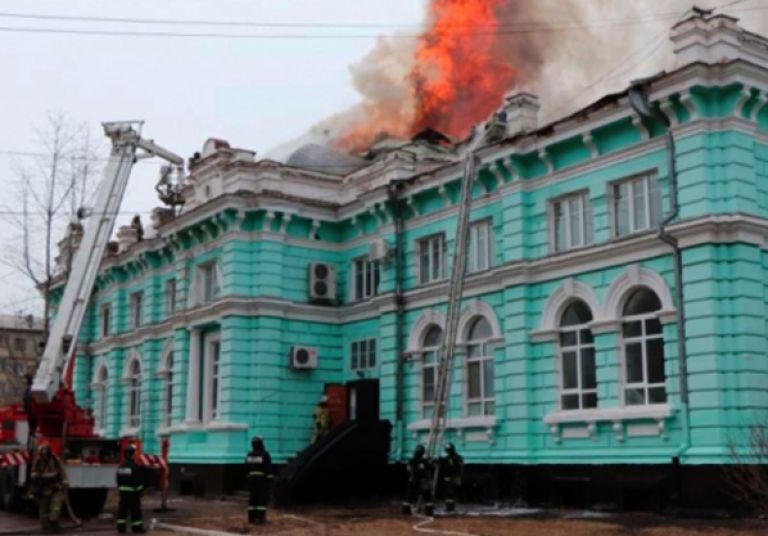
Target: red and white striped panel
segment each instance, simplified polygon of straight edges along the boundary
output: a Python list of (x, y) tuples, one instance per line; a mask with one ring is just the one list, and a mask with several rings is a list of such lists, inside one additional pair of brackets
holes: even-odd
[(155, 468), (167, 468), (167, 464), (165, 459), (158, 455), (156, 455), (141, 453), (138, 458), (139, 465)]
[(13, 452), (5, 453), (0, 453), (0, 467), (10, 467), (29, 463), (30, 456), (28, 451), (17, 451)]

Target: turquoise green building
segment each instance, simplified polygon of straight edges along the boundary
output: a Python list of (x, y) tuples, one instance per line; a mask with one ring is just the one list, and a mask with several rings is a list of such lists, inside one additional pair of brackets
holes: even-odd
[[(469, 258), (446, 432), (473, 469), (528, 480), (527, 487), (593, 482), (621, 467), (630, 482), (657, 486), (679, 477), (691, 488), (732, 461), (732, 449), (749, 454), (748, 430), (768, 417), (768, 39), (742, 30), (733, 18), (698, 14), (672, 28), (675, 67), (646, 81), (645, 92), (654, 110), (667, 118), (675, 140), (676, 177), (671, 177), (664, 122), (639, 116), (624, 90), (547, 125), (538, 125), (538, 98), (528, 94), (511, 95), (488, 125), (490, 142), (478, 151), (482, 165), (473, 190)], [(313, 408), (329, 385), (346, 387), (349, 418), (364, 410), (357, 388), (377, 391), (364, 402), (392, 424), (390, 461), (401, 462), (426, 438), (432, 413), (436, 356), (445, 324), (447, 281), (451, 268), (464, 142), (454, 143), (429, 130), (409, 141), (382, 140), (362, 156), (341, 156), (315, 146), (304, 147), (284, 163), (257, 158), (255, 154), (212, 139), (190, 162), (185, 207), (178, 217), (159, 210), (144, 241), (121, 229), (119, 250), (105, 259), (87, 317), (75, 371), (79, 401), (92, 408), (104, 436), (139, 436), (148, 452), (159, 452), (161, 436), (170, 437), (170, 464), (223, 475), (221, 467), (239, 467), (251, 436), (261, 435), (278, 463), (291, 457), (311, 440)], [(676, 288), (675, 251), (657, 232), (664, 221), (680, 253), (682, 288)], [(675, 179), (679, 207), (675, 215), (672, 201)]]

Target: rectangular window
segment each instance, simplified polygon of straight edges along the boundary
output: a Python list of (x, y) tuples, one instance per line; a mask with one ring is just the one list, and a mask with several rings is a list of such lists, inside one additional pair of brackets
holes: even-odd
[(361, 300), (377, 295), (380, 281), (380, 261), (376, 260), (372, 261), (364, 258), (353, 261), (353, 295), (355, 300)]
[(467, 265), (467, 272), (470, 273), (485, 270), (491, 267), (492, 247), (492, 227), (490, 219), (472, 223), (469, 228), (469, 237)]
[(423, 353), (422, 360), (422, 418), (432, 418), (434, 414), (436, 393), (438, 353), (438, 348), (430, 348)]
[(173, 278), (166, 281), (165, 288), (165, 294), (166, 314), (171, 314), (175, 312), (177, 303), (176, 300), (177, 291), (176, 284), (176, 280), (177, 279)]
[(18, 337), (17, 337), (15, 338), (14, 339), (14, 350), (17, 352), (25, 353), (27, 348), (27, 343), (26, 339)]
[(110, 335), (111, 331), (111, 306), (108, 304), (106, 304), (101, 306), (101, 337), (106, 337)]
[(552, 202), (552, 222), (554, 250), (558, 252), (588, 245), (593, 242), (593, 229), (591, 208), (587, 194), (583, 193), (562, 198)]
[(142, 290), (138, 292), (135, 292), (130, 295), (129, 305), (130, 325), (131, 329), (135, 329), (141, 326), (143, 322), (143, 300), (144, 294)]
[(372, 368), (376, 366), (376, 339), (366, 339), (352, 342), (350, 346), (350, 368), (353, 370), (360, 370), (368, 368)]
[(216, 262), (213, 262), (204, 264), (199, 267), (199, 271), (201, 298), (203, 304), (212, 302), (218, 296), (219, 292), (218, 268)]
[(426, 284), (444, 279), (445, 275), (445, 240), (443, 234), (437, 234), (432, 236), (419, 240), (418, 244), (419, 266), (419, 280), (420, 284)]
[(660, 223), (662, 216), (662, 205), (661, 192), (657, 180), (653, 177), (645, 175), (626, 180), (612, 185), (614, 222), (613, 223), (615, 236), (623, 236), (652, 228)]
[(211, 420), (215, 419), (218, 413), (219, 398), (220, 390), (220, 341), (212, 341), (210, 348), (211, 371), (210, 396), (210, 416)]

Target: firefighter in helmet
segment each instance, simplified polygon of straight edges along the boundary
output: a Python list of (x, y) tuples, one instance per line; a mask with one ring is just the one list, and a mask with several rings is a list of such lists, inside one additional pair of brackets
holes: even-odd
[(129, 444), (124, 451), (124, 459), (117, 469), (117, 481), (119, 496), (118, 510), (116, 523), (118, 533), (125, 533), (129, 526), (133, 533), (145, 533), (141, 505), (141, 499), (144, 489), (144, 481), (142, 472), (135, 459), (136, 449), (133, 444)]
[(60, 458), (52, 452), (50, 444), (43, 439), (38, 446), (38, 451), (32, 466), (31, 479), (39, 507), (39, 517), (43, 530), (60, 530), (59, 519), (62, 505), (64, 501), (68, 486), (66, 471)]
[(421, 501), (423, 506), (423, 510), (426, 515), (432, 515), (434, 510), (432, 495), (432, 485), (433, 469), (432, 464), (426, 456), (426, 451), (423, 445), (418, 445), (407, 465), (408, 473), (408, 484), (405, 501), (402, 504), (402, 513), (409, 516), (412, 512), (412, 505)]
[(445, 447), (445, 456), (440, 459), (440, 476), (442, 480), (444, 495), (445, 493), (445, 508), (446, 512), (454, 512), (456, 503), (456, 495), (461, 484), (461, 480), (463, 475), (464, 461), (462, 456), (457, 453), (455, 446), (451, 443), (447, 443)]
[(327, 396), (324, 395), (317, 404), (314, 411), (314, 426), (312, 442), (314, 444), (324, 437), (329, 433), (331, 425), (331, 421), (327, 403)]
[(266, 522), (267, 506), (271, 481), (273, 477), (272, 472), (271, 457), (264, 445), (263, 439), (259, 436), (255, 436), (251, 442), (252, 449), (248, 454), (245, 461), (246, 465), (249, 494), (248, 513), (248, 521), (253, 524)]

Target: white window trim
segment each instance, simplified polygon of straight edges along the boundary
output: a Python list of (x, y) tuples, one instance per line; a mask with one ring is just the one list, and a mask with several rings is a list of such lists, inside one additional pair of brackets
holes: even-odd
[[(664, 365), (665, 379), (663, 383), (648, 383), (648, 361), (646, 347), (646, 342), (652, 340), (661, 340), (663, 346), (665, 342), (662, 323), (662, 333), (654, 334), (649, 337), (645, 333), (645, 321), (652, 319), (659, 319), (658, 311), (647, 313), (620, 317), (620, 327), (626, 322), (641, 321), (643, 335), (627, 339), (623, 334), (623, 329), (619, 329), (619, 338), (621, 362), (620, 372), (621, 376), (620, 380), (621, 392), (620, 400), (623, 408), (665, 406), (669, 402), (657, 403), (649, 403), (648, 391), (653, 388), (663, 387), (667, 398), (669, 394), (667, 387), (666, 354), (664, 358)], [(627, 343), (640, 343), (642, 348), (642, 363), (644, 382), (627, 383), (627, 364), (626, 347)], [(643, 388), (646, 402), (642, 404), (626, 404), (626, 389)]]
[[(124, 395), (126, 395), (125, 406), (125, 423), (120, 435), (134, 435), (138, 433), (142, 423), (142, 412), (146, 410), (143, 403), (143, 378), (144, 370), (140, 354), (135, 350), (130, 353), (125, 366), (122, 382), (125, 387)], [(132, 372), (133, 364), (137, 362), (139, 366), (138, 381), (138, 385), (136, 388), (138, 398), (137, 402), (138, 406), (138, 413), (135, 417), (139, 422), (133, 423), (132, 402), (133, 389), (131, 384), (134, 379)]]
[[(172, 366), (169, 368), (169, 358), (174, 355), (173, 342), (171, 339), (163, 349), (160, 365), (157, 372), (157, 376), (161, 379), (160, 414), (160, 428), (166, 429), (173, 425), (173, 417), (172, 413), (173, 407), (169, 408), (169, 404), (173, 405), (173, 400), (168, 398), (168, 381), (175, 382), (176, 379), (173, 376)], [(172, 392), (175, 385), (172, 385)]]
[(432, 419), (424, 416), (427, 405), (432, 406), (432, 411), (435, 411), (435, 401), (426, 401), (424, 398), (424, 372), (425, 368), (424, 357), (427, 352), (435, 351), (435, 363), (428, 365), (434, 370), (435, 390), (437, 387), (437, 372), (440, 356), (441, 345), (427, 347), (423, 345), (424, 339), (433, 326), (439, 328), (444, 336), (445, 331), (443, 326), (436, 324), (430, 324), (423, 329), (421, 335), (421, 347), (416, 351), (419, 359), (419, 392), (420, 408), (419, 415), (424, 419)]
[[(442, 281), (446, 279), (447, 268), (446, 264), (447, 256), (447, 239), (444, 232), (441, 232), (421, 237), (416, 239), (416, 245), (415, 249), (416, 259), (415, 265), (416, 269), (416, 278), (417, 286), (422, 286), (431, 284)], [(429, 272), (429, 276), (427, 280), (422, 281), (421, 258), (421, 248), (423, 243), (429, 241), (430, 243), (430, 253), (431, 251), (431, 241), (435, 239), (440, 240), (440, 254), (439, 259), (440, 265), (439, 278), (431, 278), (433, 272), (430, 254)]]
[[(351, 261), (349, 293), (349, 302), (358, 302), (367, 300), (378, 295), (381, 282), (381, 260), (371, 260), (366, 256), (356, 258)], [(363, 265), (362, 282), (363, 288), (359, 298), (357, 291), (357, 266), (360, 261)], [(366, 274), (370, 264), (373, 271), (372, 288), (367, 288), (367, 283)], [(376, 281), (378, 273), (378, 282)]]
[(583, 424), (585, 434), (579, 437), (588, 438), (595, 438), (597, 433), (597, 424), (601, 422), (612, 422), (612, 427), (616, 440), (621, 441), (625, 440), (625, 423), (630, 421), (647, 420), (655, 421), (657, 436), (666, 437), (666, 420), (672, 416), (673, 410), (669, 403), (645, 406), (630, 406), (615, 408), (601, 408), (567, 411), (560, 411), (548, 414), (543, 418), (543, 422), (549, 426), (550, 432), (556, 442), (560, 442), (563, 431), (561, 426)]
[[(172, 278), (166, 279), (164, 288), (165, 308), (166, 317), (176, 312), (178, 308), (178, 280), (174, 277)], [(173, 287), (173, 292), (171, 292), (171, 287)]]
[(92, 410), (95, 415), (95, 430), (96, 435), (105, 436), (107, 425), (106, 427), (109, 403), (108, 396), (109, 371), (103, 361), (97, 365), (93, 380), (90, 386), (94, 404)]
[[(217, 258), (197, 264), (194, 268), (194, 272), (191, 278), (188, 294), (188, 306), (193, 307), (207, 305), (215, 301), (220, 298), (222, 293), (223, 275), (221, 269), (220, 263)], [(214, 287), (211, 301), (206, 301), (205, 290), (205, 280), (204, 278), (205, 270), (212, 266), (214, 270)]]
[[(563, 375), (564, 371), (563, 366), (564, 361), (563, 356), (563, 348), (558, 335), (557, 351), (558, 407), (560, 412), (582, 411), (595, 408), (582, 408), (582, 395), (594, 392), (597, 398), (598, 383), (594, 389), (584, 389), (581, 384), (582, 383), (581, 370), (581, 353), (583, 348), (591, 348), (596, 352), (593, 333), (593, 341), (590, 345), (581, 343), (581, 336), (580, 331), (585, 330), (591, 330), (592, 321), (582, 324), (561, 327), (557, 335), (567, 332), (575, 332), (577, 339), (577, 345), (565, 347), (570, 351), (576, 352), (577, 356), (577, 371), (578, 387), (565, 390), (563, 386)], [(579, 400), (579, 408), (569, 409), (562, 408), (562, 398), (566, 395), (577, 395)], [(597, 369), (596, 362), (595, 369)]]
[[(111, 303), (105, 303), (100, 306), (99, 311), (99, 328), (101, 339), (106, 338), (110, 336), (112, 331), (112, 310)], [(108, 314), (107, 322), (104, 321), (104, 314), (106, 310)]]
[[(350, 371), (363, 371), (377, 368), (379, 364), (379, 343), (377, 338), (373, 337), (367, 337), (356, 339), (349, 341), (349, 358), (348, 363)], [(360, 366), (360, 362), (358, 358), (358, 367), (352, 367), (352, 348), (353, 344), (358, 344), (358, 349), (363, 342), (366, 347), (366, 366)], [(374, 346), (375, 350), (374, 355), (375, 364), (371, 366), (370, 363), (370, 345), (371, 341), (374, 341)], [(358, 357), (361, 355), (359, 352)]]
[[(471, 341), (467, 339), (468, 332), (464, 335), (462, 343), (457, 343), (457, 347), (462, 350), (464, 376), (462, 393), (463, 411), (465, 418), (472, 419), (478, 417), (487, 417), (491, 415), (469, 416), (469, 409), (470, 400), (469, 395), (469, 366), (470, 362), (469, 351), (469, 346), (480, 345), (484, 346), (488, 351), (488, 355), (484, 355), (479, 358), (472, 358), (472, 362), (480, 362), (481, 385), (482, 397), (472, 399), (471, 403), (480, 403), (483, 410), (488, 402), (492, 402), (494, 406), (494, 415), (496, 411), (496, 373), (497, 369), (495, 359), (495, 353), (499, 346), (500, 341), (493, 332), (493, 325), (491, 320), (483, 315), (476, 315), (468, 320), (465, 325), (467, 329), (471, 326), (473, 321), (478, 318), (483, 318), (491, 325), (492, 333), (491, 337)], [(484, 372), (484, 362), (489, 360), (493, 364), (494, 376), (494, 396), (490, 397), (486, 396)]]
[[(216, 332), (212, 332), (204, 335), (204, 348), (202, 357), (204, 361), (203, 404), (203, 423), (208, 424), (213, 422), (217, 422), (221, 414), (221, 387), (222, 383), (221, 379), (222, 363), (221, 340), (220, 333)], [(217, 386), (217, 406), (215, 416), (213, 413), (213, 391), (212, 387), (213, 377), (213, 365), (211, 349), (214, 343), (219, 345)]]
[(129, 299), (129, 326), (131, 330), (135, 330), (144, 325), (145, 294), (143, 290), (130, 292)]
[[(574, 192), (551, 199), (548, 204), (548, 212), (550, 248), (550, 253), (560, 253), (575, 250), (593, 245), (594, 243), (594, 222), (589, 222), (592, 217), (591, 202), (588, 189), (583, 191)], [(580, 203), (580, 226), (582, 239), (580, 244), (573, 244), (572, 235), (572, 230), (570, 224), (570, 200), (578, 199)], [(564, 248), (558, 249), (557, 244), (557, 234), (556, 205), (562, 204), (564, 209), (563, 216), (568, 224), (565, 226), (566, 236)], [(587, 223), (593, 223), (589, 227)], [(588, 229), (592, 231), (587, 233)]]
[[(641, 233), (647, 232), (653, 229), (654, 225), (651, 208), (652, 204), (651, 199), (651, 181), (659, 181), (655, 173), (644, 173), (623, 178), (620, 180), (608, 182), (611, 218), (611, 236), (614, 238), (621, 238)], [(617, 200), (615, 195), (616, 187), (624, 183), (631, 184), (630, 188), (632, 194), (628, 203), (628, 218), (629, 230), (624, 234), (620, 234), (618, 227), (618, 213), (616, 204)], [(639, 182), (642, 181), (644, 197), (645, 226), (635, 228), (634, 186), (634, 183)], [(660, 200), (659, 215), (661, 217), (663, 213), (663, 195)], [(661, 188), (657, 183), (657, 189)]]
[[(468, 253), (466, 272), (469, 274), (478, 273), (489, 269), (494, 266), (495, 242), (493, 232), (493, 221), (490, 217), (471, 222), (469, 228)], [(476, 257), (477, 249), (476, 239), (473, 241), (473, 235), (480, 227), (485, 227), (487, 231), (486, 247), (485, 251), (486, 257), (486, 265), (484, 266), (471, 268), (472, 264), (473, 256)]]

